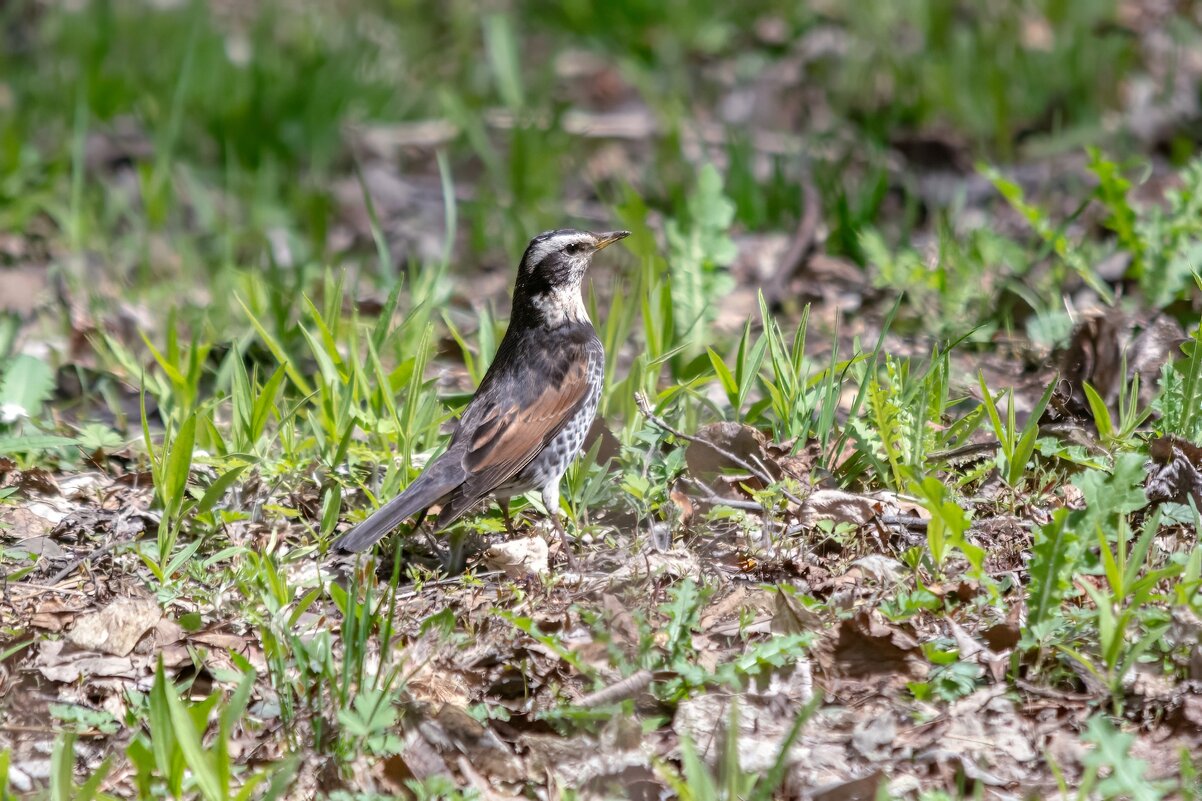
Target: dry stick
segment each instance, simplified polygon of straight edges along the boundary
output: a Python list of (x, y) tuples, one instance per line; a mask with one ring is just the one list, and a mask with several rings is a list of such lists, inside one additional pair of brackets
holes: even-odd
[[(673, 427), (652, 411), (648, 399), (640, 392), (635, 392), (635, 400), (640, 412), (653, 424), (680, 439), (709, 447), (721, 456), (751, 473), (767, 485), (775, 482), (764, 466), (754, 466), (735, 454), (702, 437), (686, 434)], [(689, 477), (688, 481), (702, 490), (706, 495), (707, 500), (737, 509), (767, 513), (766, 509), (759, 502), (725, 498), (699, 479)], [(904, 515), (884, 515), (877, 519), (884, 525), (899, 526), (915, 530), (926, 530), (929, 521), (918, 516)], [(785, 532), (786, 536), (802, 531), (802, 526), (789, 526)], [(783, 492), (786, 498), (799, 505), (804, 502), (790, 493)], [(1016, 524), (1024, 528), (1031, 528), (1030, 522), (1019, 520)], [(994, 443), (988, 446), (995, 449), (998, 445)], [(982, 446), (969, 446), (976, 449)]]
[(52, 587), (64, 579), (80, 566), (92, 560), (103, 556), (120, 547), (137, 543), (142, 537), (142, 533), (137, 536), (115, 540), (76, 559), (50, 578), (47, 583)]
[(794, 235), (778, 269), (763, 287), (764, 298), (769, 308), (778, 308), (787, 294), (791, 280), (799, 272), (818, 243), (818, 231), (821, 220), (819, 194), (807, 169), (803, 169), (800, 180), (803, 208), (802, 216)]
[(935, 461), (946, 461), (950, 462), (982, 460), (992, 455), (1000, 446), (999, 441), (980, 443), (973, 443), (946, 450), (931, 452), (927, 454), (928, 458)]
[(701, 490), (706, 501), (736, 509), (763, 513), (767, 511), (759, 502), (752, 500), (746, 500), (734, 498), (729, 498), (719, 495), (714, 489), (704, 482), (696, 478), (688, 477), (685, 481)]
[[(465, 576), (460, 575), (442, 579), (423, 582), (418, 590), (418, 584), (398, 586), (396, 596), (398, 600), (416, 597), (427, 588), (463, 584)], [(504, 571), (498, 570), (472, 574), (472, 578), (479, 579), (494, 578), (506, 575)]]
[(686, 434), (675, 428), (653, 412), (645, 395), (641, 392), (635, 392), (636, 404), (643, 415), (655, 426), (682, 440), (692, 443), (700, 444), (710, 448), (737, 466), (747, 471), (766, 484), (774, 483), (775, 479), (768, 473), (762, 471), (734, 453), (705, 438), (699, 436)]
[(651, 670), (641, 670), (613, 684), (586, 695), (576, 702), (575, 706), (579, 708), (590, 709), (624, 701), (637, 695), (649, 686), (656, 677)]

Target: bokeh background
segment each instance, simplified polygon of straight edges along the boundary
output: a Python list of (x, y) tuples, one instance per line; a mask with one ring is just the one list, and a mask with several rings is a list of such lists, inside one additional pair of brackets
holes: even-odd
[[(1198, 4), (1165, 0), (1030, 0), (990, 3), (920, 0), (850, 5), (838, 2), (537, 2), (241, 2), (15, 0), (1, 9), (0, 228), (9, 233), (5, 262), (30, 266), (83, 258), (68, 274), (89, 282), (94, 274), (147, 298), (166, 287), (184, 305), (229, 283), (229, 272), (282, 260), (299, 272), (358, 262), (385, 286), (404, 264), (439, 259), (444, 247), (443, 178), (454, 184), (457, 212), (453, 259), (464, 274), (514, 262), (530, 234), (569, 221), (609, 225), (614, 207), (636, 195), (651, 213), (672, 216), (686, 203), (701, 164), (717, 164), (734, 208), (736, 233), (788, 232), (811, 204), (821, 213), (822, 250), (903, 289), (923, 281), (891, 270), (864, 240), (890, 248), (935, 244), (952, 208), (982, 209), (996, 196), (977, 164), (1005, 165), (1046, 192), (1081, 177), (1085, 144), (1101, 146), (1118, 161), (1134, 157), (1155, 173), (1192, 156), (1198, 135)], [(390, 264), (377, 263), (363, 185), (390, 245)], [(992, 274), (1019, 269), (994, 257), (980, 268)], [(804, 175), (815, 192), (798, 191)]]

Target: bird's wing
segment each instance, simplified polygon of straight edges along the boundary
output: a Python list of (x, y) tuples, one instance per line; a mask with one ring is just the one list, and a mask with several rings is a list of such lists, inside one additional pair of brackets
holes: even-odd
[(468, 494), (483, 496), (518, 473), (534, 459), (542, 449), (574, 417), (589, 395), (589, 358), (574, 359), (559, 382), (549, 382), (535, 395), (527, 389), (516, 393), (516, 399), (496, 403), (483, 414), (470, 433), (464, 432), (467, 446), (463, 464), (470, 478), (465, 482), (464, 489)]

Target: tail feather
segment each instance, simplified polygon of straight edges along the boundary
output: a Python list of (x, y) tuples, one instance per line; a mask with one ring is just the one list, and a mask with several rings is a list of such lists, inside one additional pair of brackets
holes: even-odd
[(334, 543), (335, 550), (352, 553), (365, 550), (389, 533), (402, 522), (435, 504), (462, 481), (462, 477), (449, 476), (435, 464), (431, 466), (400, 494), (382, 506)]

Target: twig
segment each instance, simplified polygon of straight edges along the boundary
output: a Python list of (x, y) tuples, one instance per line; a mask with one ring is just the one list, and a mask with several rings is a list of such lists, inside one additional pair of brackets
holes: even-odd
[(818, 243), (818, 231), (821, 220), (820, 208), (821, 202), (819, 194), (807, 169), (803, 169), (800, 181), (803, 206), (802, 215), (788, 249), (783, 257), (779, 268), (763, 286), (764, 299), (771, 310), (779, 307), (788, 293), (789, 285), (794, 276), (799, 272)]
[(78, 590), (59, 587), (48, 584), (41, 584), (25, 582), (18, 583), (12, 586), (20, 591), (29, 590), (47, 591), (67, 595), (73, 595), (83, 597), (91, 597), (91, 594)]
[(574, 704), (577, 708), (590, 709), (617, 703), (637, 695), (649, 686), (655, 677), (651, 670), (640, 670), (632, 675), (604, 688), (586, 695)]
[(145, 532), (141, 532), (136, 536), (112, 541), (102, 547), (98, 548), (75, 560), (62, 569), (48, 580), (47, 584), (51, 586), (58, 584), (76, 569), (85, 563), (105, 555), (125, 545), (137, 543)]
[(883, 515), (877, 519), (881, 524), (899, 526), (909, 529), (924, 531), (928, 528), (929, 520), (913, 515)]
[(752, 500), (745, 500), (725, 497), (718, 494), (714, 489), (704, 482), (696, 478), (688, 477), (686, 481), (700, 489), (704, 494), (705, 501), (737, 509), (762, 513), (766, 511), (762, 504)]
[(1015, 678), (1015, 685), (1021, 689), (1031, 694), (1060, 701), (1079, 702), (1086, 702), (1094, 700), (1096, 696), (1089, 694), (1064, 692), (1051, 688), (1046, 688), (1020, 678)]
[[(422, 582), (419, 589), (417, 583), (397, 588), (396, 598), (400, 600), (418, 596), (426, 588), (459, 584), (464, 582), (464, 576), (460, 575), (442, 579)], [(499, 577), (505, 575), (504, 571), (499, 570), (473, 574), (474, 579), (483, 579)]]
[(935, 461), (945, 461), (955, 463), (959, 463), (988, 458), (1000, 447), (1000, 443), (994, 442), (972, 443), (951, 449), (927, 453), (928, 458)]

